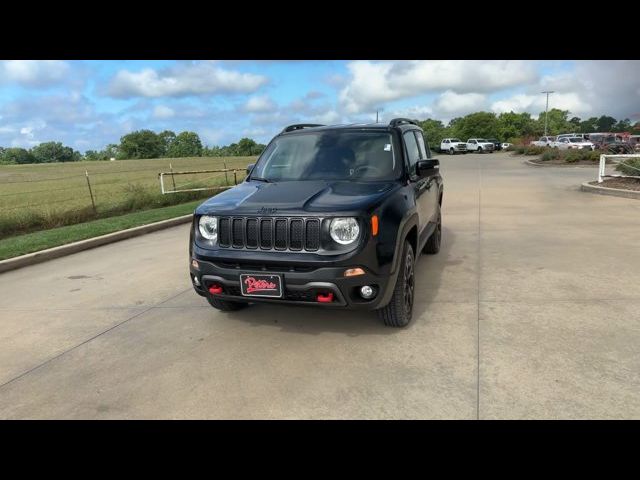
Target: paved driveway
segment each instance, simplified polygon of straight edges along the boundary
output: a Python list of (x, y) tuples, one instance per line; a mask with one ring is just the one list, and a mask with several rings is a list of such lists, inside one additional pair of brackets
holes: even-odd
[(587, 194), (577, 190), (580, 182), (594, 178), (596, 168), (533, 168), (506, 154), (441, 156), (445, 178), (443, 251), (437, 256), (419, 258), (414, 323), (402, 330), (384, 328), (373, 314), (263, 305), (233, 313), (216, 312), (191, 290), (187, 270), (187, 225), (121, 242), (0, 275), (0, 418), (640, 418), (640, 201)]

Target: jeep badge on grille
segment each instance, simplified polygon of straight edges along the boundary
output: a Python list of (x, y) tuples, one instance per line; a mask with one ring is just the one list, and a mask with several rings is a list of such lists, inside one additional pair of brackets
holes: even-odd
[(272, 215), (276, 213), (277, 209), (278, 208), (266, 207), (260, 207), (262, 208), (258, 209), (258, 214), (263, 215)]

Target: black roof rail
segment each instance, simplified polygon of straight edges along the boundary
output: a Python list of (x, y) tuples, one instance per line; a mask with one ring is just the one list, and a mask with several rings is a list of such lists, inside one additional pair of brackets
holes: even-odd
[(400, 125), (408, 123), (409, 124), (418, 125), (417, 121), (405, 118), (395, 118), (390, 121), (389, 126), (392, 127), (396, 127)]
[(288, 126), (283, 129), (282, 133), (289, 132), (306, 128), (319, 127), (325, 126), (326, 125), (318, 124), (294, 124)]

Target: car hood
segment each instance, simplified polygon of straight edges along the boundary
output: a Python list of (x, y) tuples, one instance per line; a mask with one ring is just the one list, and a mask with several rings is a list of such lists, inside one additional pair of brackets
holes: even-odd
[(298, 214), (306, 212), (328, 212), (356, 210), (371, 206), (400, 186), (399, 182), (363, 182), (341, 181), (337, 182), (323, 181), (305, 181), (266, 183), (249, 181), (240, 184), (211, 198), (199, 206), (196, 211), (197, 214), (251, 214), (255, 215), (262, 214), (268, 215), (277, 214)]

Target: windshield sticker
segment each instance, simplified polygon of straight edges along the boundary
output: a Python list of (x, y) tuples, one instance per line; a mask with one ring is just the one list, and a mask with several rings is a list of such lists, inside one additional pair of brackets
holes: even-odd
[(384, 151), (391, 151), (391, 144), (385, 144), (384, 149)]

